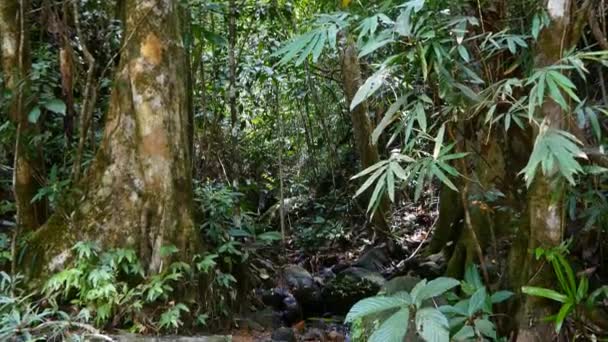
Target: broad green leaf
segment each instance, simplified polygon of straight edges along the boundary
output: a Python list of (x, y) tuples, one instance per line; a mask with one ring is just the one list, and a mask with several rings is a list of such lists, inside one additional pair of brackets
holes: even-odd
[(351, 308), (345, 320), (346, 323), (350, 323), (357, 319), (371, 314), (380, 312), (409, 305), (410, 303), (406, 302), (403, 298), (391, 297), (377, 296), (375, 297), (367, 298), (359, 301)]
[(486, 319), (479, 318), (474, 321), (475, 328), (483, 335), (492, 339), (492, 340), (496, 340), (497, 337), (495, 328), (493, 323), (490, 321)]
[(453, 340), (458, 341), (466, 341), (471, 339), (475, 337), (475, 333), (473, 328), (469, 325), (464, 325), (452, 338)]
[(416, 298), (417, 301), (423, 301), (427, 299), (441, 295), (447, 291), (459, 285), (461, 283), (457, 280), (452, 278), (444, 277), (439, 277), (428, 282), (420, 291)]
[(492, 304), (496, 304), (505, 301), (510, 298), (514, 295), (512, 292), (508, 291), (499, 291), (492, 294), (491, 299)]
[(42, 102), (42, 105), (48, 110), (55, 113), (65, 115), (66, 113), (66, 107), (65, 103), (61, 100), (56, 98), (48, 101)]
[(471, 317), (477, 312), (482, 309), (485, 303), (487, 297), (487, 293), (485, 287), (481, 286), (483, 287), (478, 288), (475, 293), (471, 296), (469, 303), (468, 310), (467, 308), (468, 316)]
[(449, 342), (448, 320), (441, 312), (434, 308), (423, 308), (416, 312), (416, 328), (421, 337), (427, 342)]
[(410, 295), (414, 303), (419, 303), (423, 300), (418, 300), (419, 294), (426, 285), (427, 284), (427, 280), (426, 279), (422, 279), (422, 280), (418, 282), (410, 292)]
[(36, 106), (29, 112), (28, 117), (28, 121), (31, 123), (37, 123), (39, 118), (41, 114), (41, 111), (39, 106)]
[(483, 287), (483, 283), (480, 275), (475, 264), (473, 263), (469, 263), (466, 268), (464, 278), (465, 282), (471, 284), (475, 290), (480, 288)]
[(369, 340), (371, 342), (402, 342), (407, 332), (408, 327), (409, 323), (409, 308), (405, 307), (398, 311), (385, 321), (371, 336)]

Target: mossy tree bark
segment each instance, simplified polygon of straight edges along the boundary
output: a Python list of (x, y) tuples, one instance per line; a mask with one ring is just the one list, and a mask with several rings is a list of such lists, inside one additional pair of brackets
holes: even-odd
[[(556, 166), (549, 174), (537, 173), (528, 193), (528, 209), (529, 235), (527, 251), (531, 251), (538, 247), (547, 248), (558, 246), (563, 240), (565, 223), (564, 202), (566, 185)], [(536, 67), (544, 67), (557, 63), (563, 57), (564, 53), (577, 44), (581, 35), (582, 26), (586, 21), (586, 8), (577, 7), (577, 2), (572, 0), (548, 0), (544, 4), (551, 21), (540, 33), (537, 43), (534, 63)], [(517, 341), (545, 341), (553, 332), (553, 327), (550, 323), (542, 322), (541, 319), (551, 314), (554, 309), (549, 301), (530, 296), (526, 296), (520, 311), (520, 333)], [(527, 280), (525, 285), (553, 288), (555, 283), (552, 269), (550, 265), (535, 260), (530, 254), (523, 268), (523, 279)], [(540, 110), (540, 115), (548, 128), (557, 129), (567, 129), (567, 113), (554, 101), (547, 97)]]
[[(377, 146), (372, 143), (371, 136), (373, 128), (371, 121), (368, 115), (368, 106), (367, 101), (364, 101), (350, 111), (354, 138), (362, 168), (364, 169), (375, 164), (379, 161), (379, 155)], [(353, 41), (348, 39), (342, 52), (342, 77), (343, 87), (346, 97), (348, 107), (362, 83), (361, 80), (361, 68), (359, 61), (356, 47)], [(388, 224), (386, 220), (386, 213), (388, 210), (388, 200), (383, 198), (372, 219), (375, 230), (381, 238), (386, 238), (390, 232)], [(372, 191), (368, 191), (368, 199)]]
[(167, 261), (161, 253), (161, 247), (174, 244), (181, 252), (176, 256), (187, 262), (198, 245), (192, 218), (192, 193), (191, 174), (192, 148), (189, 134), (192, 122), (189, 111), (188, 58), (182, 37), (182, 17), (178, 1), (156, 0), (124, 0), (124, 45), (115, 79), (101, 145), (94, 161), (82, 183), (84, 195), (73, 212), (60, 218), (57, 214), (33, 240), (33, 252), (42, 255), (39, 261), (47, 271), (59, 267), (69, 256), (70, 247), (76, 240), (95, 240), (105, 248), (128, 247), (137, 250), (149, 273), (157, 273)]
[(31, 104), (28, 79), (31, 66), (28, 31), (26, 16), (29, 11), (29, 0), (3, 0), (0, 4), (0, 27), (2, 58), (2, 69), (4, 81), (4, 86), (11, 94), (11, 99), (8, 117), (17, 128), (16, 145), (14, 159), (14, 191), (17, 213), (16, 221), (19, 227), (28, 230), (36, 229), (44, 222), (46, 215), (46, 204), (42, 201), (32, 204), (32, 200), (40, 186), (41, 177), (40, 172), (41, 159), (40, 151), (26, 142), (38, 131), (36, 125), (29, 122), (28, 115)]

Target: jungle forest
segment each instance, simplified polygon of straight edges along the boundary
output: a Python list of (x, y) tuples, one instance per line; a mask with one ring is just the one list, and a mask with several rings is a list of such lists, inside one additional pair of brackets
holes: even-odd
[(608, 81), (608, 1), (599, 0), (0, 0), (0, 341), (291, 342), (608, 341)]

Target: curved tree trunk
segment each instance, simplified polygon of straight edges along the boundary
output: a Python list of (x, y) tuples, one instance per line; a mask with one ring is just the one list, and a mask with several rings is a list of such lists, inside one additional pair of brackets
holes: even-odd
[[(371, 136), (373, 128), (368, 113), (368, 106), (367, 101), (364, 101), (350, 111), (354, 138), (362, 168), (364, 169), (375, 164), (379, 161), (379, 155), (377, 147), (371, 142)], [(343, 86), (348, 105), (349, 106), (353, 99), (361, 84), (361, 69), (356, 48), (353, 41), (348, 40), (344, 48), (342, 58), (342, 76)], [(386, 221), (386, 213), (388, 210), (388, 202), (386, 198), (383, 198), (372, 219), (375, 230), (381, 237), (386, 238), (390, 232), (389, 226)], [(370, 195), (372, 191), (367, 191)]]
[(28, 114), (31, 107), (29, 89), (29, 76), (31, 64), (29, 49), (28, 27), (25, 18), (29, 8), (27, 0), (3, 0), (0, 4), (0, 28), (2, 56), (2, 70), (6, 89), (12, 94), (8, 116), (17, 128), (17, 139), (14, 151), (14, 192), (17, 211), (16, 224), (27, 231), (37, 228), (44, 222), (46, 215), (46, 205), (43, 201), (33, 204), (32, 200), (40, 186), (39, 180), (43, 178), (38, 174), (40, 170), (41, 158), (39, 150), (30, 147), (27, 142), (37, 131), (36, 125), (28, 122)]
[(158, 272), (164, 263), (161, 247), (174, 244), (180, 251), (180, 256), (184, 261), (194, 252), (197, 242), (192, 216), (191, 162), (189, 97), (187, 52), (184, 46), (180, 9), (177, 1), (155, 0), (125, 0), (124, 44), (106, 119), (104, 137), (93, 164), (83, 182), (84, 194), (73, 214), (54, 216), (34, 239), (34, 253), (42, 254), (42, 265), (47, 271), (60, 267), (69, 255), (70, 246), (77, 240), (95, 240), (105, 247), (129, 247), (137, 250), (149, 273)]

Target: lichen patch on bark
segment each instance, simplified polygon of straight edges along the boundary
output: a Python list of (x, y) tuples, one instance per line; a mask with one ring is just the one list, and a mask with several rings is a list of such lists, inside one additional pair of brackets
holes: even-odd
[(153, 65), (159, 65), (162, 59), (163, 52), (163, 48), (162, 43), (159, 39), (154, 32), (150, 32), (146, 37), (140, 48), (140, 52), (146, 61), (147, 62)]
[(16, 40), (14, 36), (11, 32), (3, 32), (2, 43), (2, 55), (6, 58), (10, 58), (16, 55)]
[(548, 0), (547, 7), (548, 12), (551, 17), (555, 19), (558, 19), (563, 18), (566, 12), (566, 6), (569, 2), (566, 0)]

